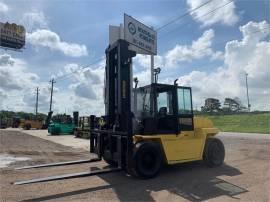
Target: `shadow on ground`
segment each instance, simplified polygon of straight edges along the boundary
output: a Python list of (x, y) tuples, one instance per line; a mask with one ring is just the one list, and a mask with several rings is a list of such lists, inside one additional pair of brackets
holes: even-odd
[[(247, 192), (247, 190), (224, 180), (220, 179), (220, 176), (235, 176), (243, 174), (237, 169), (225, 164), (223, 166), (215, 168), (209, 168), (200, 162), (195, 162), (191, 163), (169, 166), (163, 169), (159, 176), (153, 179), (146, 180), (142, 180), (127, 176), (122, 173), (118, 173), (101, 175), (100, 177), (108, 183), (108, 185), (91, 188), (76, 190), (69, 192), (31, 199), (26, 201), (42, 201), (62, 198), (106, 189), (112, 188), (117, 195), (120, 201), (155, 201), (151, 194), (156, 192), (165, 191), (192, 201), (200, 201), (218, 197), (221, 196), (228, 196), (233, 198), (237, 198), (236, 195)], [(91, 182), (90, 176), (89, 183)], [(166, 200), (166, 197), (162, 200)]]

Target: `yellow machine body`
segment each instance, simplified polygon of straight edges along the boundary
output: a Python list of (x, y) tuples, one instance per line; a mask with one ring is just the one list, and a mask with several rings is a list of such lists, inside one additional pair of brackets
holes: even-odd
[(44, 123), (43, 121), (35, 120), (22, 120), (21, 125), (20, 123), (20, 127), (24, 128), (25, 129), (32, 129), (30, 128), (38, 129), (42, 129)]
[(157, 142), (160, 144), (165, 156), (167, 164), (173, 164), (187, 162), (191, 161), (202, 160), (203, 156), (203, 152), (206, 140), (206, 139), (214, 136), (220, 131), (216, 128), (214, 128), (213, 124), (208, 118), (200, 117), (194, 117), (194, 131), (183, 131), (178, 134), (166, 134), (158, 135), (160, 134), (152, 135), (138, 135), (140, 134), (134, 136), (134, 143), (141, 141), (152, 141)]

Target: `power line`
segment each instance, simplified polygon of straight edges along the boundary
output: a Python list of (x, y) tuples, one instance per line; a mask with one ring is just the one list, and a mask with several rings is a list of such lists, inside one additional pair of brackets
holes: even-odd
[[(206, 16), (217, 11), (218, 10), (234, 2), (234, 0), (232, 0), (228, 2), (227, 3), (217, 7), (210, 11), (209, 11), (206, 13), (200, 16), (196, 17), (194, 18), (198, 20), (198, 19)], [(179, 27), (169, 32), (169, 34), (170, 34), (178, 30)], [(162, 36), (168, 36), (168, 33), (164, 33), (166, 34), (161, 35), (161, 37), (159, 37), (159, 39), (163, 38)], [(181, 26), (188, 24), (189, 23), (184, 23), (186, 24), (182, 24)]]
[[(262, 28), (256, 31), (248, 33), (250, 34), (248, 35), (252, 35), (263, 31), (264, 30), (270, 29), (270, 25), (269, 27)], [(231, 40), (227, 40), (221, 41), (217, 43), (215, 43), (215, 45), (222, 44), (223, 44), (230, 41), (235, 40), (233, 39), (229, 39)], [(205, 50), (209, 49), (211, 47), (206, 47), (208, 48), (204, 48), (197, 51), (199, 52), (196, 53), (200, 53), (204, 51)], [(208, 62), (210, 61), (206, 62), (202, 64), (200, 64), (201, 67), (206, 65), (210, 63)], [(161, 75), (161, 77), (167, 76), (165, 75)], [(199, 59), (201, 59), (200, 57)]]
[[(261, 32), (262, 31), (268, 29), (270, 29), (270, 27), (267, 27), (263, 28), (259, 30), (252, 32), (249, 33), (249, 35), (250, 35)], [(227, 42), (234, 40), (232, 39), (228, 40), (221, 41), (217, 43), (215, 43), (215, 45), (219, 44), (223, 44)], [(209, 48), (208, 46), (207, 48), (201, 49), (200, 48), (199, 52), (202, 51), (203, 51)]]
[[(155, 30), (157, 31), (161, 31), (159, 30), (163, 29), (173, 23), (190, 14), (206, 5), (213, 1), (214, 0), (210, 0), (206, 2), (191, 10), (190, 10), (187, 12), (168, 22), (160, 27)], [(79, 69), (74, 71), (61, 76), (57, 78), (54, 78), (58, 81), (61, 81), (66, 79), (70, 77), (69, 76), (73, 74), (83, 70), (83, 69), (87, 68), (92, 65), (96, 64), (104, 59), (102, 58), (104, 57), (101, 58), (96, 61), (94, 61), (94, 62)]]
[(73, 74), (77, 73), (84, 70), (85, 69), (102, 61), (103, 59), (103, 57), (102, 57), (97, 60), (85, 66), (81, 67), (81, 68), (71, 72), (63, 75), (57, 78), (55, 78), (55, 80), (60, 81), (64, 80), (68, 78)]
[[(157, 31), (161, 31), (159, 30), (163, 29), (173, 23), (190, 14), (206, 5), (213, 1), (214, 0), (210, 0), (206, 2), (191, 10), (190, 10), (187, 12), (168, 22), (160, 27), (155, 30)], [(102, 58), (104, 57), (101, 58), (94, 62), (77, 70), (61, 76), (55, 79), (58, 81), (61, 81), (66, 79), (70, 77), (69, 76), (73, 74), (83, 70), (83, 69), (87, 68), (92, 65), (96, 64), (104, 59)]]
[[(210, 0), (206, 2), (191, 10), (172, 20), (168, 22), (160, 27), (156, 29), (158, 31), (165, 28), (166, 27), (175, 22), (199, 9), (213, 1), (214, 0)], [(55, 79), (58, 81), (62, 81), (69, 78), (72, 74), (82, 71), (92, 65), (96, 64), (104, 59), (103, 58), (103, 57), (92, 63), (74, 71), (61, 76)], [(217, 7), (210, 11), (200, 16), (198, 16), (194, 19), (198, 19), (200, 18), (208, 15), (215, 12), (220, 9), (234, 2), (234, 0), (232, 0), (222, 5)], [(199, 50), (202, 51), (209, 48), (208, 47), (204, 49)], [(260, 29), (259, 31), (256, 32), (260, 32)], [(171, 31), (170, 33), (172, 33)]]
[(177, 21), (181, 19), (182, 18), (183, 18), (197, 10), (213, 1), (214, 0), (210, 0), (206, 2), (191, 10), (190, 10), (187, 12), (179, 16), (163, 25), (157, 28), (156, 31), (159, 31), (164, 28)]

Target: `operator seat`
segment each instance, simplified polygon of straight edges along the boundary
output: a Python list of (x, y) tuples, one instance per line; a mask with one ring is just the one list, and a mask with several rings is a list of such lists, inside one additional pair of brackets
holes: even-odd
[(163, 117), (167, 115), (167, 107), (161, 107), (159, 110), (159, 116)]

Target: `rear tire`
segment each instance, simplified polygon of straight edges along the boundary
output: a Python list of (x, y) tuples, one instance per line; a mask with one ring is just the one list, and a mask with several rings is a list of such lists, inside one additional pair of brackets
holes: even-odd
[(225, 149), (223, 144), (222, 141), (216, 138), (207, 138), (204, 150), (203, 159), (207, 166), (212, 167), (216, 167), (222, 165), (224, 161), (225, 155)]
[(152, 178), (156, 176), (159, 172), (161, 170), (163, 159), (163, 157), (159, 144), (151, 142), (140, 142), (135, 145), (134, 152), (134, 158), (133, 156), (134, 161), (134, 165), (133, 173), (140, 177), (147, 179), (148, 178)]

